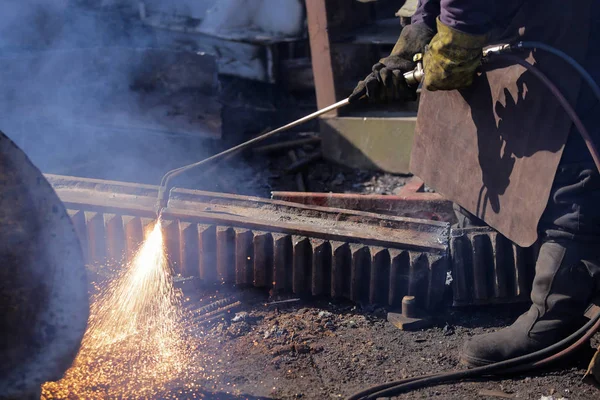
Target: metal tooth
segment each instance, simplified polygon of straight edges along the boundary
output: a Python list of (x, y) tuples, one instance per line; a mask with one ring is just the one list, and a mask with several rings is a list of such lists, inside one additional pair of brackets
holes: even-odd
[(79, 210), (76, 211), (68, 210), (69, 215), (73, 224), (75, 230), (79, 239), (82, 250), (86, 263), (89, 263), (91, 260), (88, 253), (88, 242), (86, 220), (85, 214), (83, 211)]
[(332, 256), (331, 283), (331, 297), (349, 297), (350, 293), (350, 272), (349, 267), (351, 263), (351, 253), (349, 245), (343, 242), (332, 241), (331, 245), (333, 257)]
[(217, 249), (217, 277), (220, 283), (224, 283), (226, 282), (233, 283), (235, 280), (235, 235), (233, 228), (229, 227), (224, 227), (218, 226), (216, 231)]
[(473, 271), (474, 283), (473, 288), (474, 300), (475, 304), (485, 302), (490, 298), (493, 291), (493, 287), (490, 287), (491, 275), (490, 266), (492, 266), (494, 261), (492, 243), (488, 234), (475, 234), (472, 239), (473, 247)]
[(198, 245), (199, 249), (199, 274), (204, 283), (208, 285), (211, 285), (217, 282), (217, 277), (216, 262), (217, 258), (216, 253), (216, 227), (213, 225), (198, 225), (199, 239)]
[(124, 260), (125, 252), (125, 235), (123, 221), (120, 215), (110, 214), (104, 214), (104, 219), (107, 247), (107, 255), (108, 259), (120, 265)]
[(273, 286), (276, 291), (291, 290), (293, 277), (291, 267), (293, 264), (293, 253), (292, 240), (290, 235), (274, 233), (273, 236), (274, 253), (273, 262)]
[(106, 241), (104, 225), (104, 219), (102, 213), (90, 212), (85, 212), (85, 216), (87, 229), (88, 245), (88, 252), (90, 260), (97, 262), (104, 263), (106, 256)]
[(235, 229), (235, 264), (236, 276), (235, 283), (238, 285), (251, 285), (253, 282), (254, 269), (253, 271), (254, 259), (253, 234), (252, 231), (245, 229)]
[(130, 261), (143, 241), (143, 231), (142, 222), (140, 218), (134, 217), (125, 217), (123, 218), (125, 237), (125, 244), (127, 257)]
[(453, 285), (454, 305), (485, 304), (501, 302), (513, 302), (525, 300), (529, 296), (533, 260), (535, 253), (535, 246), (527, 249), (520, 248), (498, 233), (490, 229), (478, 228), (467, 228), (456, 231), (461, 235), (455, 235), (451, 242), (451, 250), (453, 266)]
[(409, 293), (409, 273), (411, 266), (410, 252), (406, 251), (390, 250), (391, 263), (389, 285), (389, 296), (388, 305), (398, 308), (401, 306), (402, 298)]
[(182, 272), (180, 254), (180, 233), (179, 220), (164, 220), (162, 223), (162, 227), (166, 251), (169, 262), (176, 274), (181, 274)]
[(371, 250), (371, 271), (369, 289), (369, 302), (372, 304), (387, 304), (389, 297), (389, 283), (391, 263), (391, 259), (389, 251), (386, 248), (374, 247)]
[(309, 239), (305, 237), (293, 236), (293, 273), (292, 288), (294, 293), (301, 295), (310, 292), (312, 272), (312, 248)]
[(425, 296), (428, 292), (430, 268), (429, 261), (426, 254), (420, 253), (414, 253), (410, 252), (410, 261), (408, 289), (408, 295), (415, 296), (416, 300), (420, 307), (424, 307), (427, 301)]
[(445, 256), (433, 255), (429, 255), (428, 257), (429, 272), (429, 276), (427, 288), (427, 292), (425, 298), (424, 307), (429, 309), (434, 307), (442, 302), (445, 292), (445, 285), (448, 269), (448, 261)]
[(312, 270), (311, 289), (312, 295), (317, 296), (330, 294), (331, 286), (331, 279), (332, 273), (331, 269), (332, 265), (332, 249), (330, 243), (320, 239), (312, 239), (310, 242), (312, 249)]
[[(444, 254), (430, 262), (426, 253), (404, 251), (379, 247), (372, 247), (340, 241), (332, 241), (296, 235), (267, 232), (229, 226), (220, 226), (175, 220), (164, 220), (163, 227), (168, 255), (177, 272), (185, 276), (200, 276), (203, 283), (252, 284), (257, 287), (274, 287), (279, 291), (292, 291), (298, 294), (328, 295), (375, 303), (385, 303), (400, 307), (402, 297), (410, 292), (422, 297), (427, 306), (434, 307), (440, 296), (437, 291), (444, 286), (438, 273), (447, 259)], [(77, 230), (83, 230), (83, 238), (90, 238), (84, 242), (92, 260), (104, 260), (107, 252), (114, 257), (124, 252), (131, 255), (143, 240), (144, 232), (150, 230), (156, 221), (152, 218), (142, 218), (90, 212), (70, 212)]]
[(452, 264), (453, 282), (453, 297), (454, 305), (467, 304), (472, 301), (472, 289), (473, 285), (472, 278), (472, 257), (473, 253), (471, 243), (466, 235), (462, 235), (462, 236), (454, 238), (451, 243)]
[(181, 271), (182, 275), (186, 277), (196, 275), (197, 273), (197, 268), (199, 264), (199, 250), (198, 246), (199, 240), (198, 225), (194, 223), (180, 222), (179, 226), (180, 230), (180, 253)]
[(350, 295), (350, 299), (356, 302), (368, 300), (368, 290), (370, 285), (371, 255), (368, 247), (354, 244), (350, 245), (351, 252)]
[(255, 232), (253, 240), (254, 256), (253, 272), (254, 274), (253, 280), (256, 287), (271, 287), (273, 281), (272, 268), (269, 267), (274, 265), (273, 256), (274, 251), (273, 248), (273, 238), (271, 234), (266, 232)]

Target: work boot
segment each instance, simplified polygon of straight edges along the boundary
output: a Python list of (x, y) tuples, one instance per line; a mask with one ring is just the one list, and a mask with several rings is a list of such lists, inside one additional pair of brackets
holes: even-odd
[(460, 355), (460, 362), (469, 366), (481, 366), (517, 357), (540, 350), (563, 339), (581, 327), (585, 321), (583, 314), (595, 292), (595, 283), (589, 271), (598, 269), (595, 256), (597, 245), (580, 243), (570, 240), (555, 239), (546, 241), (541, 247), (536, 266), (536, 272), (531, 293), (532, 306), (510, 326), (494, 333), (477, 336), (466, 343)]

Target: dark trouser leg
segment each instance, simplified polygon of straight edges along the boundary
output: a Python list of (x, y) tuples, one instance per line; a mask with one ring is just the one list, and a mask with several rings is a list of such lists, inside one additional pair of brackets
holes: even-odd
[(532, 307), (511, 326), (494, 333), (478, 336), (466, 343), (461, 355), (461, 361), (467, 365), (478, 366), (513, 358), (542, 349), (566, 337), (580, 327), (583, 322), (582, 316), (589, 302), (600, 286), (598, 283), (600, 275), (600, 174), (588, 165), (562, 165), (557, 173), (548, 205), (540, 223), (542, 244), (536, 266), (536, 272), (531, 295)]

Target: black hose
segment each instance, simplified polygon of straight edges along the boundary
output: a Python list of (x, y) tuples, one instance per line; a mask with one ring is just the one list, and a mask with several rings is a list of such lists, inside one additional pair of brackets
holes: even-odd
[(584, 140), (597, 168), (600, 174), (600, 155), (591, 138), (589, 133), (574, 109), (569, 103), (562, 93), (552, 81), (536, 67), (530, 63), (512, 54), (498, 54), (493, 57), (501, 57), (519, 64), (526, 68), (538, 78), (552, 93), (560, 103), (575, 125)]
[[(347, 398), (346, 400), (373, 399), (381, 397), (392, 397), (404, 392), (424, 387), (460, 380), (470, 379), (500, 372), (518, 371), (522, 371), (527, 368), (545, 364), (556, 359), (558, 355), (565, 356), (577, 348), (581, 343), (579, 339), (583, 336), (589, 336), (600, 327), (600, 312), (580, 329), (568, 337), (548, 347), (533, 353), (512, 359), (468, 370), (443, 373), (416, 378), (412, 378), (371, 387)], [(514, 55), (496, 53), (493, 57), (502, 57), (521, 65), (535, 75), (554, 95), (571, 119), (582, 136), (600, 174), (600, 156), (597, 149), (594, 145), (588, 131), (573, 108), (553, 82), (537, 68), (530, 63)], [(586, 80), (600, 101), (600, 89), (592, 78), (574, 59), (562, 52), (544, 44), (540, 49), (546, 50), (564, 59), (572, 65)], [(528, 47), (532, 42), (525, 42)], [(574, 341), (578, 341), (570, 346)]]
[(600, 87), (584, 67), (573, 58), (564, 52), (558, 49), (543, 43), (535, 41), (523, 41), (509, 47), (512, 49), (539, 49), (550, 53), (559, 57), (571, 65), (581, 76), (584, 79), (600, 102)]
[(550, 346), (535, 352), (515, 358), (484, 366), (461, 371), (455, 371), (419, 377), (415, 377), (374, 386), (346, 398), (346, 400), (375, 399), (381, 397), (392, 397), (404, 392), (428, 386), (460, 380), (470, 379), (483, 376), (495, 374), (500, 370), (504, 369), (508, 370), (522, 365), (540, 360), (543, 358), (552, 357), (552, 354), (561, 350), (587, 333), (600, 321), (600, 313), (599, 313), (578, 330), (566, 338)]

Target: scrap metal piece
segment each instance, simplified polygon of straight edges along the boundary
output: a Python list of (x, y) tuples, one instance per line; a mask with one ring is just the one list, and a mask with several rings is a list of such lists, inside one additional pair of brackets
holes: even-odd
[(307, 193), (276, 191), (272, 191), (272, 199), (293, 202), (300, 204), (339, 208), (389, 214), (413, 218), (421, 218), (442, 221), (451, 222), (455, 219), (452, 203), (436, 193), (430, 193), (424, 192), (424, 182), (414, 177), (405, 186), (401, 188), (397, 195), (370, 195), (343, 193)]
[(409, 331), (424, 329), (430, 327), (432, 323), (431, 319), (425, 316), (417, 310), (416, 300), (414, 296), (405, 296), (402, 300), (402, 313), (388, 313), (387, 320), (399, 329)]
[[(259, 287), (301, 295), (341, 297), (360, 302), (386, 304), (399, 307), (402, 296), (415, 294), (421, 308), (432, 309), (440, 304), (446, 290), (445, 281), (449, 266), (448, 249), (449, 227), (447, 223), (389, 216), (356, 211), (309, 206), (260, 198), (178, 189), (173, 191), (169, 208), (163, 212), (166, 240), (170, 258), (178, 274), (198, 276), (204, 285), (222, 284)], [(107, 243), (114, 243), (117, 238), (125, 238), (125, 243), (138, 243), (142, 240), (140, 228), (150, 223), (155, 215), (154, 204), (158, 191), (156, 186), (48, 175), (48, 179), (70, 211), (77, 229), (87, 247), (88, 263), (105, 262)], [(111, 214), (111, 228), (106, 228), (104, 214)], [(126, 244), (127, 257), (131, 256), (131, 246)], [(120, 218), (121, 223), (114, 222), (112, 218)], [(81, 213), (92, 217), (82, 218)]]

